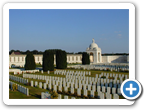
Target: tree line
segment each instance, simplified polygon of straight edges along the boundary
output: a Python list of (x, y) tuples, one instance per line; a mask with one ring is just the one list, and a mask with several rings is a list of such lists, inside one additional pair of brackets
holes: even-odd
[[(45, 50), (45, 52), (43, 54), (43, 62), (42, 67), (43, 71), (49, 71), (47, 70), (52, 71), (54, 70), (54, 51), (52, 50)], [(67, 67), (67, 53), (65, 51), (61, 50), (56, 50), (55, 55), (56, 53), (56, 68), (59, 69), (66, 69)], [(25, 70), (32, 70), (36, 68), (36, 65), (34, 57), (32, 52), (28, 52), (26, 58), (25, 66)], [(89, 54), (88, 54), (85, 52), (83, 52), (82, 55), (82, 64), (90, 64)]]
[[(14, 50), (10, 50), (9, 52), (9, 56), (12, 52), (18, 52), (22, 54), (27, 54), (31, 52), (31, 53), (36, 54), (43, 54), (45, 52), (43, 51), (34, 50), (32, 51), (28, 50), (26, 51)], [(76, 52), (78, 53), (70, 52), (65, 52), (68, 54), (82, 54), (84, 52)], [(56, 53), (57, 50), (62, 50), (60, 49), (48, 49), (51, 50), (55, 55)]]

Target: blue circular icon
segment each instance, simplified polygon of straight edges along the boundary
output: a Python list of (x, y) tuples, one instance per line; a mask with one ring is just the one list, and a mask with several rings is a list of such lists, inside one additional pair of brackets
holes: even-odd
[(121, 92), (124, 97), (128, 99), (135, 99), (140, 95), (141, 91), (141, 86), (139, 82), (135, 80), (128, 79), (124, 81), (121, 86)]
[(131, 97), (135, 97), (139, 92), (139, 87), (137, 83), (133, 81), (129, 81), (125, 83), (123, 87), (123, 91), (126, 96)]

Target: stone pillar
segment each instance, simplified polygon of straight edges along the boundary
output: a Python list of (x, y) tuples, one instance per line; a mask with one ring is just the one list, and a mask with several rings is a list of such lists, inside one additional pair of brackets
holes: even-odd
[(93, 61), (94, 64), (97, 63), (97, 52), (98, 51), (94, 52), (93, 53), (94, 63)]

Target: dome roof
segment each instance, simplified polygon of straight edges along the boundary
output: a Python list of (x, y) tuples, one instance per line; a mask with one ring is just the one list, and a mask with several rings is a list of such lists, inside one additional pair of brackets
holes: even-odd
[(92, 41), (92, 42), (89, 47), (91, 49), (95, 49), (93, 48), (97, 49), (98, 47), (98, 46), (95, 42), (93, 38)]

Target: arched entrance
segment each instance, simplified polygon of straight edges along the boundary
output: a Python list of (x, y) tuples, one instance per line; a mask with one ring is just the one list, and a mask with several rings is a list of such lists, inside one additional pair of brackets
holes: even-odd
[(90, 54), (90, 63), (93, 63), (94, 61), (94, 57), (92, 51)]

